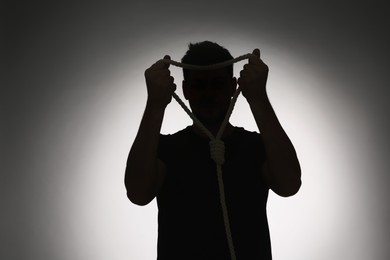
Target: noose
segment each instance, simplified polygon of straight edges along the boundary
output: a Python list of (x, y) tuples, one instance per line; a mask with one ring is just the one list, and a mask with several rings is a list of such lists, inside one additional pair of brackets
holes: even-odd
[[(225, 151), (224, 143), (221, 139), (223, 133), (231, 115), (235, 104), (240, 93), (240, 87), (238, 87), (235, 92), (232, 98), (224, 119), (216, 136), (214, 137), (212, 133), (204, 126), (202, 122), (195, 117), (195, 116), (174, 91), (172, 95), (173, 97), (191, 118), (196, 126), (210, 139), (209, 146), (210, 144), (210, 155), (216, 164), (220, 199), (224, 222), (225, 229), (230, 255), (232, 260), (236, 260), (236, 257), (233, 240), (231, 232), (230, 224), (226, 202), (223, 179), (222, 172), (222, 166), (225, 161), (224, 155)], [(249, 58), (254, 55), (249, 53), (221, 63), (204, 66), (185, 64), (168, 59), (161, 59), (162, 62), (186, 69), (193, 70), (210, 70), (223, 68), (232, 64)]]

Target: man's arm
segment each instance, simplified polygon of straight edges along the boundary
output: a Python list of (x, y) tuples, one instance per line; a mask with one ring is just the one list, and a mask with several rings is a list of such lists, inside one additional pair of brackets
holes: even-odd
[[(169, 66), (161, 62), (157, 62), (145, 71), (145, 75), (148, 94), (148, 98), (145, 110), (137, 135), (129, 153), (125, 174), (125, 183), (128, 198), (134, 203), (138, 205), (146, 205), (156, 196), (163, 182), (165, 175), (165, 166), (161, 160), (159, 160), (157, 155), (160, 132), (166, 106), (170, 103), (172, 94), (175, 90), (177, 86), (173, 83), (173, 79), (168, 69)], [(163, 58), (169, 58), (168, 55)]]
[(250, 106), (259, 130), (260, 130), (266, 153), (266, 161), (264, 167), (264, 177), (272, 190), (279, 195), (284, 197), (291, 196), (298, 192), (301, 185), (301, 171), (299, 162), (294, 148), (290, 140), (280, 124), (269, 101), (268, 104), (251, 104)]
[(294, 148), (290, 140), (281, 125), (271, 105), (266, 92), (266, 85), (268, 74), (268, 67), (260, 58), (260, 52), (257, 48), (253, 53), (256, 56), (249, 58), (249, 63), (245, 65), (241, 73), (238, 83), (242, 87), (242, 91), (249, 104), (262, 137), (266, 153), (266, 162), (264, 166), (264, 176), (270, 187), (277, 194), (284, 197), (291, 196), (298, 192), (301, 185), (301, 171), (299, 162)]

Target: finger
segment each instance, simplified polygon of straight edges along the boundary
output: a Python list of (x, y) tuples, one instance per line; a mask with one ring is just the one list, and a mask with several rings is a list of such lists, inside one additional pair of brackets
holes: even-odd
[(256, 57), (260, 58), (260, 51), (257, 47), (256, 50), (255, 48), (252, 54), (256, 55)]
[(256, 48), (256, 50), (255, 48), (252, 54), (254, 55), (250, 57), (249, 60), (249, 64), (259, 64), (261, 63), (260, 54), (260, 50)]
[[(164, 59), (169, 60), (171, 59), (169, 55), (165, 55), (164, 58)], [(165, 68), (169, 68), (170, 64), (166, 63), (164, 63), (165, 67)]]
[(241, 70), (240, 73), (240, 78), (245, 78), (248, 72), (246, 71), (248, 70)]
[(242, 86), (245, 85), (245, 78), (241, 77), (237, 79), (237, 83), (240, 87), (244, 87)]
[(175, 92), (177, 87), (175, 83), (174, 82), (171, 86), (172, 90), (172, 92)]
[(165, 69), (169, 68), (170, 64), (167, 63), (163, 60), (170, 60), (170, 56), (169, 55), (165, 55), (163, 59), (159, 60), (150, 67), (150, 70), (154, 71), (156, 70)]
[(169, 80), (171, 84), (175, 85), (174, 82), (174, 77), (173, 76), (169, 76)]
[(259, 64), (261, 64), (261, 60), (258, 60), (256, 57), (256, 60), (253, 60), (243, 66), (243, 71), (252, 72), (256, 72), (259, 68)]

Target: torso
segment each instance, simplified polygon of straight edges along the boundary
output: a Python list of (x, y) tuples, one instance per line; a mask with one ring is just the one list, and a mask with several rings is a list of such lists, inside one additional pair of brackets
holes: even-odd
[[(196, 134), (189, 127), (173, 135), (161, 136), (159, 151), (159, 156), (166, 166), (167, 172), (164, 183), (157, 197), (159, 217), (158, 259), (174, 259), (178, 257), (184, 259), (229, 259), (229, 255), (219, 196), (215, 164), (210, 157), (209, 150), (209, 140)], [(222, 167), (226, 199), (229, 215), (233, 241), (238, 259), (271, 259), (270, 239), (266, 214), (266, 204), (269, 190), (262, 177), (262, 165), (265, 159), (264, 149), (259, 134), (247, 131), (242, 128), (234, 128), (233, 132), (224, 139), (226, 149), (225, 156), (225, 163)]]

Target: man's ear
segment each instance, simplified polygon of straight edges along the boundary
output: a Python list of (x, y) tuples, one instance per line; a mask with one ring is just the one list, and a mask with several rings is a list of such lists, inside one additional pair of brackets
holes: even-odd
[(231, 95), (232, 97), (235, 93), (237, 88), (237, 81), (236, 77), (233, 77), (231, 80)]
[(188, 94), (189, 96), (188, 92), (189, 91), (188, 89), (188, 85), (186, 81), (184, 79), (182, 82), (182, 86), (183, 94), (186, 100), (188, 100)]

